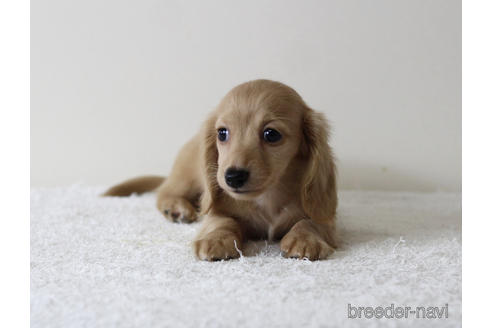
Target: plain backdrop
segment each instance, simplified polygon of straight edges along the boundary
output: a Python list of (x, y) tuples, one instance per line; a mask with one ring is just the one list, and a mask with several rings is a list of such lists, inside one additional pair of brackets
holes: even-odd
[(89, 0), (83, 1), (40, 0), (31, 2), (31, 185), (36, 186), (68, 185), (81, 182), (106, 186), (132, 176), (150, 173), (167, 174), (181, 145), (196, 132), (205, 116), (231, 87), (247, 80), (265, 78), (281, 81), (295, 88), (310, 106), (325, 113), (332, 125), (332, 143), (337, 159), (340, 188), (345, 189), (369, 189), (435, 191), (461, 191), (461, 2), (456, 0), (292, 1), (235, 1)]

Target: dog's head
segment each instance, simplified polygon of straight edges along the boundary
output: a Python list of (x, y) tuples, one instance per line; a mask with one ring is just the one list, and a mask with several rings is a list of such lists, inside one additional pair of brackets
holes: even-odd
[(334, 168), (329, 147), (327, 143), (328, 131), (327, 123), (322, 115), (310, 109), (293, 89), (281, 83), (267, 80), (255, 80), (237, 86), (227, 94), (203, 126), (203, 163), (206, 174), (207, 186), (203, 196), (202, 209), (206, 212), (211, 207), (218, 192), (223, 191), (233, 198), (240, 200), (252, 200), (281, 183), (290, 164), (294, 158), (299, 158), (307, 164), (298, 175), (301, 182), (303, 207), (309, 215), (316, 216), (315, 212), (323, 209), (326, 205), (321, 204), (330, 196), (328, 191), (335, 182), (333, 172)]

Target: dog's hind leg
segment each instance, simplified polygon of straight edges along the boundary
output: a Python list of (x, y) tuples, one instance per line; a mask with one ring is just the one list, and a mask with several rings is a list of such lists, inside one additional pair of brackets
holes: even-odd
[(173, 166), (171, 173), (157, 191), (157, 207), (164, 215), (168, 219), (174, 222), (180, 222), (189, 223), (197, 220), (197, 204), (200, 196), (203, 191), (202, 182), (199, 170), (199, 138), (196, 136), (186, 144), (185, 144), (179, 153)]

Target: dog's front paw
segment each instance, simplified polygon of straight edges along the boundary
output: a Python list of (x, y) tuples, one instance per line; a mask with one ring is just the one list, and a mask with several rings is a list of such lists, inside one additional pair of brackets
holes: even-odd
[(281, 241), (280, 246), (283, 256), (289, 258), (307, 258), (312, 261), (325, 259), (334, 252), (334, 249), (320, 237), (312, 233), (294, 230), (286, 234)]
[(238, 237), (231, 233), (226, 235), (218, 234), (212, 232), (208, 235), (200, 239), (194, 241), (194, 245), (193, 246), (195, 254), (200, 260), (214, 261), (230, 259), (237, 258), (240, 256), (239, 252), (240, 242)]
[(174, 222), (190, 223), (196, 221), (197, 217), (196, 211), (194, 207), (189, 201), (184, 198), (180, 197), (163, 197), (158, 200), (157, 207), (164, 215), (168, 219)]

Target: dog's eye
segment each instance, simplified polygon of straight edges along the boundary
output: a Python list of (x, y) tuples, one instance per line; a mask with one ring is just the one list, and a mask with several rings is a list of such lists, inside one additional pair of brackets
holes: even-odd
[(270, 143), (274, 143), (279, 141), (282, 137), (282, 135), (276, 130), (270, 128), (266, 128), (268, 129), (265, 129), (263, 134), (264, 140)]
[(229, 131), (225, 128), (219, 128), (218, 131), (218, 137), (219, 141), (223, 141), (221, 142), (227, 141), (227, 140), (229, 136)]

